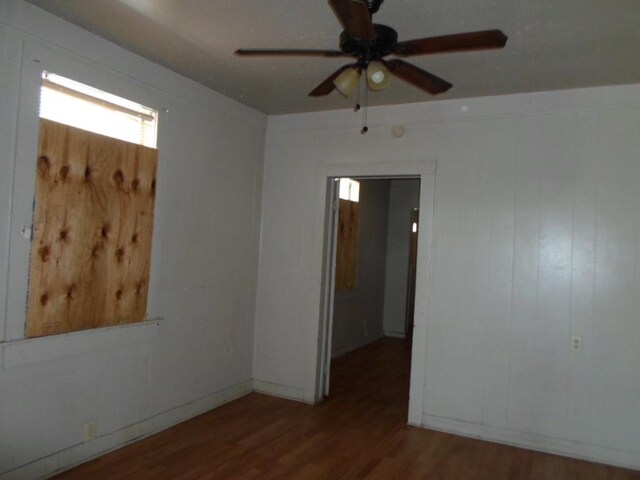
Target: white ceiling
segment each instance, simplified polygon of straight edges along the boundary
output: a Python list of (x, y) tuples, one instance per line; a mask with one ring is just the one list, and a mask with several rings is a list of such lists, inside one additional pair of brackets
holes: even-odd
[[(27, 0), (46, 10), (228, 96), (266, 113), (275, 114), (349, 108), (354, 102), (334, 92), (327, 97), (309, 98), (307, 93), (349, 59), (322, 58), (240, 58), (233, 55), (234, 50), (241, 47), (306, 48), (336, 49), (341, 27), (325, 0)], [(394, 27), (402, 40), (445, 34), (499, 28), (510, 38), (504, 50), (436, 55), (405, 59), (455, 84), (449, 92), (433, 97), (397, 79), (386, 90), (369, 95), (370, 105), (385, 105), (451, 98), (458, 98), (618, 84), (640, 83), (640, 0), (387, 0), (373, 21)]]

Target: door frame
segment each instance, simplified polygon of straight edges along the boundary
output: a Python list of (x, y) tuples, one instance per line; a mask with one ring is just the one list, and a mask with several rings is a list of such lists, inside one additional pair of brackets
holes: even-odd
[[(413, 325), (411, 325), (414, 315), (416, 283), (417, 253), (418, 244), (420, 233), (420, 227), (419, 208), (413, 208), (410, 213), (410, 221), (408, 226), (409, 230), (409, 262), (407, 273), (407, 286), (405, 306), (405, 317), (404, 328), (405, 338), (411, 338), (413, 333)], [(412, 231), (414, 222), (417, 226), (416, 232)], [(413, 236), (415, 234), (415, 257), (414, 254), (414, 243)]]
[(316, 192), (314, 204), (312, 241), (313, 247), (313, 256), (310, 262), (309, 281), (310, 294), (307, 321), (307, 336), (303, 398), (307, 403), (316, 403), (322, 400), (324, 393), (324, 375), (330, 341), (327, 337), (333, 312), (333, 300), (328, 298), (332, 284), (326, 279), (332, 276), (331, 260), (327, 258), (333, 247), (329, 236), (336, 232), (331, 227), (334, 220), (329, 214), (332, 209), (331, 180), (336, 177), (365, 178), (420, 178), (420, 203), (422, 234), (418, 240), (418, 265), (416, 275), (416, 291), (427, 293), (417, 296), (415, 304), (414, 331), (411, 365), (408, 423), (414, 425), (422, 425), (423, 400), (426, 364), (426, 346), (428, 315), (429, 282), (434, 234), (434, 215), (436, 164), (435, 158), (419, 161), (371, 162), (317, 165), (315, 174)]
[(329, 177), (327, 181), (326, 226), (326, 238), (325, 238), (322, 292), (323, 304), (322, 312), (324, 312), (321, 331), (322, 346), (321, 350), (319, 395), (323, 397), (329, 395), (333, 322), (335, 294), (335, 277), (337, 253), (339, 213), (339, 181), (339, 177)]

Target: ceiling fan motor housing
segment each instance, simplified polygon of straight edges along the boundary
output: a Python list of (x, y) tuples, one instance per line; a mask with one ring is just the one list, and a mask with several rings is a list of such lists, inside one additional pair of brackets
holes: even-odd
[(374, 59), (380, 59), (392, 53), (394, 45), (398, 42), (398, 34), (393, 28), (379, 24), (373, 24), (373, 28), (375, 33), (375, 39), (373, 43), (357, 38), (350, 36), (346, 30), (341, 33), (340, 38), (340, 48), (344, 53), (355, 56), (367, 61)]

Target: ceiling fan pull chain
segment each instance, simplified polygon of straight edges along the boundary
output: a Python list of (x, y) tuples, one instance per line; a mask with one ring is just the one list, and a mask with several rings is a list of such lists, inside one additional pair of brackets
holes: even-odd
[(360, 100), (361, 98), (361, 86), (362, 84), (361, 73), (357, 84), (357, 89), (355, 99), (356, 97), (356, 103), (354, 107), (354, 112), (358, 112), (360, 110), (361, 106)]
[(363, 126), (360, 132), (360, 133), (364, 135), (368, 132), (367, 120), (368, 106), (368, 88), (364, 88), (363, 100)]

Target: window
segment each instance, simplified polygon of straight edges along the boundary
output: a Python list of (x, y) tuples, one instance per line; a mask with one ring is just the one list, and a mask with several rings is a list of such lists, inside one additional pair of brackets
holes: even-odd
[(156, 148), (156, 111), (138, 104), (46, 72), (41, 80), (40, 127), (35, 181), (36, 187), (29, 274), (26, 337), (35, 337), (140, 322), (146, 318), (158, 152)]
[(355, 202), (359, 202), (359, 192), (360, 186), (359, 182), (349, 178), (341, 178), (339, 186), (339, 198), (345, 200)]
[(49, 72), (43, 72), (43, 78), (41, 90), (40, 117), (46, 119), (103, 135), (152, 148), (156, 148), (157, 123), (157, 111), (120, 97), (98, 90), (94, 88)]

